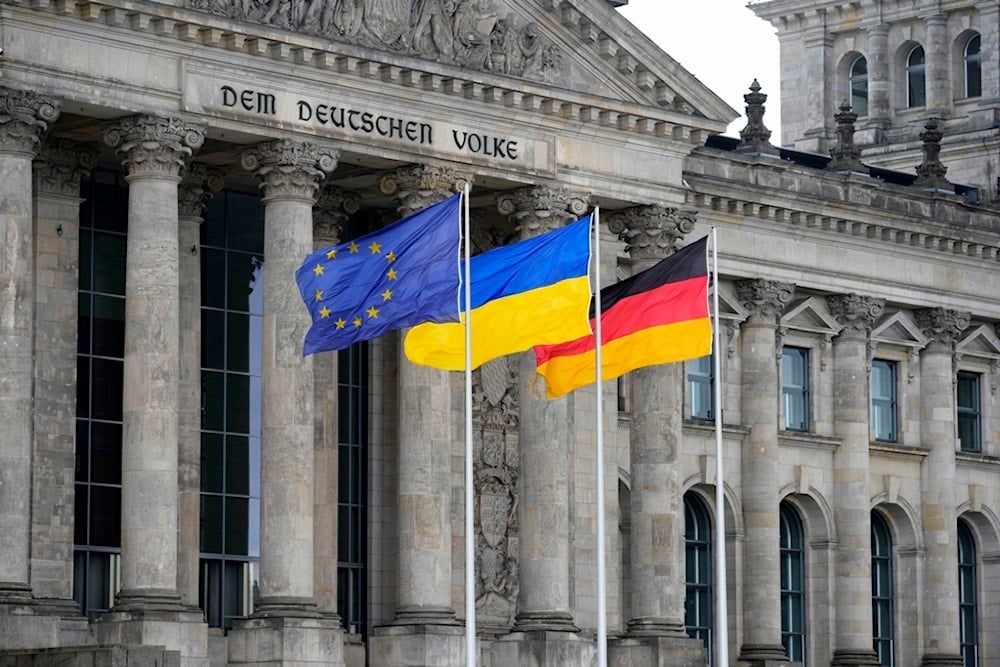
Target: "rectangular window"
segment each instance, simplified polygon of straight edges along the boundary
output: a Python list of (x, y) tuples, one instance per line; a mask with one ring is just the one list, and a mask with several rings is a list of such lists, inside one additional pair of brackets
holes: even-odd
[(714, 420), (714, 386), (713, 381), (714, 357), (710, 355), (688, 361), (686, 365), (688, 393), (690, 404), (690, 415), (692, 419), (701, 420)]
[(871, 376), (871, 416), (874, 435), (877, 441), (898, 442), (897, 417), (897, 375), (895, 362), (875, 359), (872, 363)]
[(809, 417), (809, 376), (808, 349), (785, 346), (782, 351), (782, 360), (781, 369), (784, 425), (785, 430), (800, 431), (808, 431), (810, 426)]
[(960, 370), (957, 380), (957, 411), (958, 433), (962, 451), (981, 452), (981, 413), (980, 374)]

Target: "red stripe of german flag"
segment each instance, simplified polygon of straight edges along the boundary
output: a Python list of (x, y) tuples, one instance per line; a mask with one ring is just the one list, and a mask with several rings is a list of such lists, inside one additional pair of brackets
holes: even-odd
[[(707, 237), (690, 245), (635, 276), (602, 289), (602, 379), (609, 380), (641, 367), (696, 358), (709, 354), (711, 349), (711, 326), (708, 307)], [(537, 371), (546, 378), (548, 397), (554, 398), (596, 381), (595, 335), (589, 335), (566, 343), (535, 347)]]

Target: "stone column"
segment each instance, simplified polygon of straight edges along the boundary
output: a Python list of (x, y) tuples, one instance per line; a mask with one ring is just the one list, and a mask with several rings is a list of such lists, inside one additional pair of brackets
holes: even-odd
[[(178, 445), (180, 328), (178, 186), (184, 161), (204, 142), (204, 129), (176, 117), (132, 116), (104, 125), (104, 141), (122, 155), (129, 185), (124, 358), (122, 473), (122, 587), (111, 613), (104, 616), (98, 634), (101, 641), (113, 644), (156, 643), (181, 652), (182, 664), (207, 665), (207, 634), (199, 614), (184, 614), (177, 588), (178, 514)], [(183, 630), (171, 627), (174, 622), (188, 624)]]
[(925, 74), (927, 95), (926, 104), (927, 116), (937, 118), (948, 118), (951, 114), (952, 102), (951, 79), (949, 75), (949, 41), (946, 14), (939, 13), (928, 17), (926, 21), (926, 43), (925, 47), (926, 65)]
[(0, 606), (24, 604), (30, 601), (29, 571), (32, 440), (33, 347), (35, 334), (35, 303), (33, 269), (35, 251), (32, 224), (32, 162), (39, 148), (41, 135), (59, 117), (60, 101), (30, 92), (0, 88), (0, 240), (4, 248), (0, 260), (0, 374), (0, 457)]
[(873, 143), (881, 142), (881, 137), (877, 133), (882, 132), (890, 127), (890, 68), (888, 48), (888, 25), (880, 24), (868, 28), (868, 121), (865, 129), (876, 129), (876, 135), (872, 137)]
[[(313, 354), (314, 386), (314, 589), (318, 612), (340, 623), (337, 605), (339, 481), (338, 430), (338, 352)], [(336, 187), (327, 186), (320, 193), (313, 211), (313, 249), (339, 244), (343, 224), (350, 214), (357, 212), (359, 205), (358, 199)]]
[[(700, 640), (688, 638), (685, 628), (686, 565), (685, 561), (683, 487), (681, 456), (683, 437), (683, 363), (675, 363), (641, 368), (630, 373), (632, 403), (630, 428), (631, 516), (630, 531), (631, 579), (631, 610), (626, 610), (628, 640), (614, 650), (648, 655), (641, 663), (699, 667), (706, 663), (705, 650)], [(631, 256), (633, 274), (643, 271), (674, 252), (679, 242), (694, 226), (694, 218), (660, 206), (644, 206), (608, 216), (609, 228), (623, 239)]]
[(223, 186), (223, 173), (198, 162), (187, 165), (182, 171), (178, 195), (179, 268), (180, 286), (179, 311), (180, 335), (179, 343), (178, 446), (178, 552), (177, 588), (184, 606), (197, 608), (199, 598), (200, 512), (201, 352), (201, 288), (200, 231), (205, 207), (212, 195)]
[[(419, 664), (427, 667), (464, 664), (463, 633), (452, 602), (453, 582), (460, 579), (453, 570), (452, 495), (452, 459), (453, 441), (451, 376), (448, 372), (408, 362), (401, 348), (404, 336), (401, 331), (398, 346), (398, 502), (397, 506), (398, 564), (396, 616), (392, 626), (377, 628), (372, 643), (372, 664)], [(383, 177), (379, 183), (381, 193), (394, 197), (400, 219), (433, 205), (464, 189), (473, 176), (446, 167), (416, 165), (401, 168)]]
[(35, 289), (36, 293), (35, 336), (34, 464), (32, 483), (31, 583), (34, 597), (46, 599), (46, 605), (65, 614), (79, 614), (79, 608), (73, 598), (74, 491), (79, 249), (80, 180), (96, 162), (95, 150), (64, 140), (49, 140), (44, 144), (34, 165), (35, 225)]
[(923, 652), (922, 666), (945, 665), (958, 667), (962, 662), (960, 655), (957, 562), (956, 458), (957, 447), (954, 356), (957, 339), (970, 323), (970, 313), (934, 308), (915, 312), (917, 324), (929, 341), (920, 356), (921, 443), (929, 452), (922, 466), (921, 493), (921, 515), (925, 549), (924, 568)]
[(757, 666), (788, 660), (781, 642), (779, 558), (779, 500), (774, 493), (778, 470), (778, 434), (780, 393), (779, 350), (776, 345), (776, 330), (781, 313), (793, 297), (794, 285), (758, 279), (740, 281), (735, 284), (738, 297), (750, 315), (741, 326), (742, 364), (742, 394), (741, 407), (744, 425), (750, 429), (743, 443), (741, 465), (745, 538), (743, 543), (744, 569), (743, 583), (744, 640), (738, 660)]
[(834, 429), (841, 442), (834, 454), (834, 515), (838, 538), (834, 559), (836, 616), (833, 665), (879, 665), (873, 648), (872, 619), (870, 492), (869, 482), (870, 402), (870, 375), (869, 340), (871, 329), (884, 307), (884, 299), (851, 294), (828, 297), (827, 301), (831, 311), (843, 327), (834, 341)]

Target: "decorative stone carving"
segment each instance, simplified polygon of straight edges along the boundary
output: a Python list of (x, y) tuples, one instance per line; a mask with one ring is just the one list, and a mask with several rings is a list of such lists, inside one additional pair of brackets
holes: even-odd
[(877, 319), (884, 310), (885, 300), (880, 298), (851, 294), (845, 295), (835, 295), (827, 298), (827, 304), (831, 313), (843, 327), (838, 335), (843, 338), (856, 338), (867, 339)]
[(855, 123), (858, 117), (852, 110), (846, 99), (840, 105), (839, 112), (834, 115), (837, 125), (837, 144), (831, 152), (832, 161), (827, 165), (827, 170), (838, 171), (868, 172), (860, 160), (861, 151), (854, 143)]
[(655, 205), (629, 208), (606, 216), (609, 229), (626, 242), (626, 251), (635, 259), (658, 259), (671, 255), (682, 238), (693, 230), (697, 211), (687, 211)]
[(913, 186), (929, 189), (937, 189), (953, 191), (953, 186), (945, 177), (948, 168), (940, 162), (940, 143), (943, 137), (943, 133), (940, 128), (939, 120), (935, 118), (929, 118), (924, 127), (924, 131), (920, 133), (919, 137), (923, 143), (922, 149), (923, 153), (923, 161), (916, 168), (917, 176)]
[(311, 143), (299, 142), (287, 139), (260, 144), (244, 151), (241, 157), (241, 164), (247, 171), (254, 171), (260, 180), (266, 199), (281, 197), (313, 200), (323, 178), (335, 169), (339, 156), (339, 150), (319, 147)]
[(439, 202), (451, 195), (464, 190), (466, 185), (472, 183), (472, 176), (449, 167), (422, 164), (403, 167), (380, 177), (378, 183), (381, 194), (395, 196), (397, 200), (397, 209), (399, 214), (405, 216)]
[(760, 93), (761, 87), (755, 78), (749, 89), (750, 93), (743, 95), (746, 104), (745, 111), (747, 118), (747, 124), (740, 132), (741, 141), (735, 150), (744, 153), (754, 153), (777, 154), (777, 149), (769, 143), (771, 132), (764, 124), (763, 119), (765, 112), (764, 101), (765, 103), (768, 95)]
[(497, 200), (500, 213), (509, 217), (514, 224), (519, 238), (529, 238), (561, 227), (585, 213), (589, 204), (589, 196), (563, 188), (544, 186), (517, 189), (508, 194), (500, 195)]
[(472, 69), (551, 82), (558, 78), (562, 60), (561, 50), (541, 34), (535, 22), (521, 24), (511, 12), (502, 16), (494, 0), (187, 0), (188, 7), (216, 14), (343, 42), (399, 52), (445, 63), (453, 63)]
[(752, 279), (748, 280), (737, 281), (734, 285), (737, 297), (741, 303), (749, 312), (747, 323), (777, 326), (779, 317), (792, 299), (794, 292), (794, 285), (763, 279)]
[(929, 340), (925, 350), (934, 352), (953, 352), (959, 335), (963, 331), (969, 326), (971, 319), (971, 313), (941, 308), (932, 308), (915, 311), (915, 320), (922, 332)]
[(178, 177), (184, 164), (184, 160), (203, 144), (205, 133), (203, 128), (176, 117), (164, 117), (149, 115), (135, 115), (104, 124), (103, 129), (105, 143), (124, 156), (123, 163), (130, 176), (151, 175)]
[(322, 189), (314, 206), (313, 217), (313, 237), (316, 248), (339, 244), (343, 224), (351, 214), (356, 213), (360, 207), (360, 201), (354, 194), (337, 187), (329, 185)]
[(41, 146), (37, 159), (33, 162), (34, 184), (35, 190), (41, 193), (78, 197), (80, 180), (88, 175), (96, 164), (96, 151), (90, 147), (64, 139), (48, 139)]
[(0, 151), (8, 152), (36, 154), (42, 136), (48, 128), (59, 117), (61, 102), (56, 98), (39, 95), (34, 92), (0, 87)]
[(224, 175), (222, 171), (200, 162), (193, 162), (183, 168), (181, 172), (181, 182), (178, 189), (178, 215), (196, 218), (201, 218), (208, 203), (212, 196), (221, 189), (224, 183)]

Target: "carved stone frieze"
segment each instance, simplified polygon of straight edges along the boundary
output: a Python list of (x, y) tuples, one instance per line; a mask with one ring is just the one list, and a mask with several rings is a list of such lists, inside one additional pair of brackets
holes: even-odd
[(914, 311), (915, 319), (922, 332), (929, 339), (925, 350), (934, 352), (953, 352), (959, 335), (969, 326), (972, 313), (941, 308), (930, 308)]
[(83, 144), (63, 139), (49, 139), (43, 143), (39, 151), (37, 159), (33, 162), (34, 184), (36, 192), (78, 197), (80, 180), (85, 177), (96, 164), (96, 150)]
[(328, 39), (398, 52), (440, 62), (457, 64), (471, 69), (544, 81), (556, 81), (561, 68), (562, 56), (560, 49), (540, 33), (539, 27), (535, 22), (522, 23), (511, 13), (503, 13), (494, 0), (187, 0), (188, 7), (239, 20), (262, 24)]
[(634, 207), (605, 216), (609, 229), (626, 242), (626, 250), (635, 259), (660, 259), (673, 253), (679, 241), (693, 229), (697, 212), (687, 211), (655, 205)]
[(241, 163), (244, 169), (255, 172), (261, 182), (261, 186), (267, 199), (282, 197), (313, 200), (323, 178), (335, 169), (339, 158), (339, 151), (327, 148), (321, 148), (311, 143), (282, 139), (276, 141), (259, 144), (244, 151), (241, 157)]
[(0, 152), (28, 153), (34, 155), (38, 149), (42, 136), (48, 128), (59, 117), (61, 104), (58, 99), (29, 91), (0, 87)]
[(199, 218), (203, 215), (206, 206), (213, 195), (221, 189), (224, 183), (224, 175), (222, 171), (200, 162), (193, 162), (183, 168), (181, 174), (181, 182), (178, 188), (178, 212), (180, 216)]
[(529, 238), (561, 227), (584, 214), (589, 206), (589, 196), (564, 188), (545, 186), (518, 189), (498, 197), (498, 210), (513, 222), (519, 238)]
[(339, 244), (344, 222), (352, 215), (360, 209), (360, 202), (356, 195), (338, 187), (328, 185), (321, 190), (314, 206), (313, 217), (313, 236), (314, 244), (318, 247)]
[(777, 326), (780, 316), (794, 295), (794, 285), (764, 279), (738, 280), (734, 285), (737, 296), (741, 303), (750, 313), (746, 323), (755, 324), (765, 324)]
[(466, 185), (472, 183), (472, 175), (464, 173), (450, 167), (420, 164), (403, 167), (380, 177), (378, 183), (379, 189), (383, 194), (395, 196), (397, 203), (397, 210), (400, 215), (408, 215), (441, 201), (455, 193), (463, 191)]
[(151, 115), (137, 115), (123, 118), (103, 125), (104, 142), (124, 156), (123, 163), (130, 176), (155, 175), (178, 177), (184, 164), (184, 160), (203, 144), (205, 135), (204, 128), (176, 117), (163, 117)]
[(877, 319), (884, 310), (885, 300), (880, 298), (851, 294), (835, 295), (827, 298), (827, 304), (831, 313), (843, 327), (838, 336), (845, 338), (849, 337), (867, 339)]

